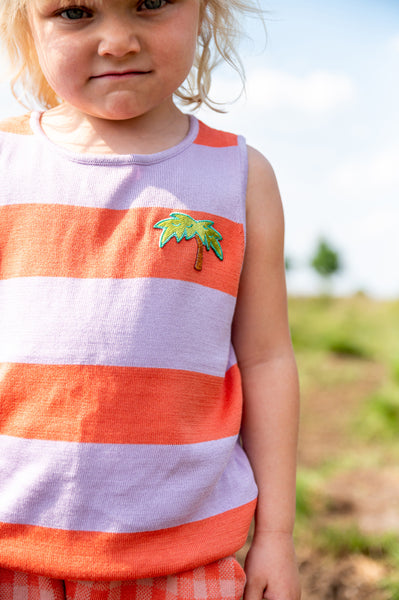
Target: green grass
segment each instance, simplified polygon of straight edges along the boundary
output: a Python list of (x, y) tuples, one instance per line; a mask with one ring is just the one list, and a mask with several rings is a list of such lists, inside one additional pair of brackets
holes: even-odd
[(330, 337), (326, 335), (325, 341), (326, 349), (334, 354), (342, 356), (355, 357), (364, 359), (371, 358), (371, 354), (367, 347), (360, 341), (356, 339), (356, 333), (352, 334), (346, 334), (342, 332), (332, 334)]
[(397, 441), (399, 430), (399, 385), (389, 383), (366, 399), (361, 413), (356, 419), (354, 425), (355, 431), (368, 440), (373, 440), (382, 443), (388, 441), (392, 443)]
[(357, 355), (392, 361), (392, 357), (399, 357), (399, 337), (397, 333), (399, 329), (399, 301), (391, 302), (378, 302), (371, 300), (364, 296), (360, 295), (348, 298), (319, 297), (311, 298), (289, 298), (289, 308), (291, 329), (294, 346), (298, 352), (310, 350), (334, 351), (334, 345), (338, 351), (349, 349), (349, 354)]
[[(399, 301), (385, 302), (373, 301), (362, 294), (349, 298), (335, 298), (327, 296), (311, 298), (294, 297), (289, 299), (290, 326), (299, 368), (303, 400), (303, 419), (309, 432), (314, 427), (323, 427), (326, 419), (338, 424), (340, 440), (335, 436), (327, 462), (316, 462), (314, 467), (300, 465), (298, 473), (296, 541), (298, 547), (313, 548), (316, 556), (328, 556), (334, 560), (353, 555), (364, 555), (384, 565), (389, 576), (379, 584), (388, 591), (390, 600), (399, 600), (399, 536), (388, 533), (383, 535), (368, 534), (361, 530), (355, 516), (349, 513), (341, 517), (331, 513), (327, 491), (330, 478), (348, 469), (379, 468), (385, 464), (397, 465), (399, 457)], [(329, 398), (328, 411), (322, 404)]]
[(324, 551), (336, 558), (340, 558), (349, 554), (361, 554), (376, 559), (386, 558), (392, 565), (399, 566), (398, 545), (398, 541), (397, 536), (393, 534), (377, 535), (366, 534), (354, 525), (346, 528), (325, 526), (318, 531), (316, 537), (316, 542), (320, 550)]
[(382, 581), (381, 582), (380, 587), (384, 590), (390, 593), (390, 600), (399, 600), (399, 580), (396, 576), (395, 578), (387, 578)]
[(298, 469), (297, 478), (296, 516), (298, 525), (303, 522), (307, 522), (319, 509), (321, 500), (320, 488), (323, 481), (323, 476), (321, 471), (317, 472), (305, 469)]
[(391, 376), (393, 381), (398, 385), (399, 385), (399, 358), (397, 358), (393, 360), (391, 366)]

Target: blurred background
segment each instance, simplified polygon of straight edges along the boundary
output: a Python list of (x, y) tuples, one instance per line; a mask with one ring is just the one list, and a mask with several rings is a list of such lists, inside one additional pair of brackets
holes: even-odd
[[(267, 155), (276, 172), (282, 194), (286, 218), (286, 259), (291, 329), (299, 367), (302, 392), (302, 420), (299, 451), (297, 547), (304, 589), (303, 600), (399, 600), (399, 235), (399, 0), (260, 0), (267, 13), (267, 44), (260, 21), (249, 18), (244, 24), (249, 36), (241, 44), (247, 79), (247, 92), (221, 116), (203, 108), (198, 115), (210, 125), (244, 134), (248, 142)], [(240, 93), (239, 79), (222, 66), (214, 78), (214, 96), (222, 102)], [(5, 62), (0, 53), (0, 119), (25, 112), (12, 97), (8, 87)]]
[[(399, 280), (395, 275), (399, 252), (399, 244), (396, 229), (399, 223), (399, 116), (399, 2), (395, 0), (304, 0), (262, 0), (262, 4), (269, 12), (267, 21), (268, 41), (264, 50), (262, 28), (251, 22), (247, 29), (254, 42), (243, 45), (247, 75), (247, 97), (235, 104), (225, 117), (206, 115), (207, 121), (244, 132), (250, 144), (261, 150), (269, 159), (276, 170), (285, 207), (287, 256), (290, 260), (289, 286), (292, 293), (318, 293), (318, 279), (308, 265), (322, 237), (341, 255), (342, 267), (335, 277), (334, 289), (337, 294), (348, 294), (361, 290), (374, 297), (390, 298), (399, 296)], [(221, 98), (235, 89), (232, 80), (224, 71), (214, 83)]]
[[(244, 24), (249, 38), (242, 43), (243, 60), (247, 75), (247, 93), (222, 116), (205, 109), (198, 114), (210, 124), (245, 134), (250, 144), (262, 151), (272, 163), (278, 178), (286, 212), (286, 248), (289, 265), (289, 289), (296, 294), (319, 293), (319, 278), (309, 264), (322, 238), (339, 253), (341, 267), (334, 276), (334, 293), (347, 294), (362, 290), (373, 297), (392, 298), (399, 295), (399, 279), (396, 275), (396, 266), (399, 256), (399, 244), (396, 229), (399, 223), (398, 191), (399, 187), (399, 0), (306, 0), (300, 3), (293, 0), (260, 0), (267, 12), (267, 44), (265, 48), (264, 30), (256, 19), (250, 19)], [(228, 68), (220, 68), (214, 81), (214, 96), (222, 101), (235, 97), (240, 89), (240, 82)], [(0, 118), (24, 111), (9, 93), (5, 64), (0, 57)]]

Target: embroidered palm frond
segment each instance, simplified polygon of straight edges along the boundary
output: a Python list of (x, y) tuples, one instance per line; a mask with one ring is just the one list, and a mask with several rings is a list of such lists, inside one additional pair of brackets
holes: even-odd
[(205, 245), (208, 251), (211, 247), (220, 260), (223, 260), (223, 252), (221, 246), (219, 242), (222, 238), (221, 234), (217, 230), (213, 228), (213, 221), (201, 221), (198, 223), (205, 223), (209, 224), (204, 231), (204, 235), (203, 239), (199, 233), (201, 239)]
[(223, 260), (223, 251), (220, 242), (222, 238), (221, 234), (213, 227), (214, 222), (210, 220), (196, 220), (190, 216), (184, 213), (172, 212), (168, 218), (160, 221), (154, 225), (154, 228), (163, 229), (159, 244), (161, 248), (174, 236), (179, 243), (183, 238), (189, 240), (195, 237), (198, 245), (197, 259), (195, 265), (196, 270), (202, 270), (203, 248), (204, 245), (208, 251), (212, 249), (220, 260)]

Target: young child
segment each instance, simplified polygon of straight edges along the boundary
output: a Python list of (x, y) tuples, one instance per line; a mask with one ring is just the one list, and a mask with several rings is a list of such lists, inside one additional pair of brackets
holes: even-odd
[(1, 34), (27, 96), (47, 109), (2, 122), (0, 129), (0, 405), (0, 599), (67, 600), (237, 600), (242, 595), (245, 577), (233, 554), (244, 544), (256, 506), (256, 529), (246, 563), (245, 600), (298, 600), (300, 593), (292, 539), (298, 406), (297, 377), (287, 322), (283, 251), (283, 215), (276, 181), (267, 160), (235, 135), (214, 130), (179, 110), (173, 99), (178, 96), (187, 103), (207, 103), (212, 68), (219, 56), (234, 61), (235, 22), (254, 7), (244, 0), (8, 0), (1, 0), (0, 19)]

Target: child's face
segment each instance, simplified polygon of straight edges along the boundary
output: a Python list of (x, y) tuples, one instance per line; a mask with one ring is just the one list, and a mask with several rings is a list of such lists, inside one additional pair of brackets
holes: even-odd
[(191, 68), (196, 46), (200, 21), (200, 0), (85, 0), (78, 2), (71, 0), (30, 0), (28, 11), (29, 19), (41, 68), (49, 84), (59, 97), (80, 112), (106, 119), (129, 119), (151, 112), (172, 102), (172, 95), (186, 78)]

